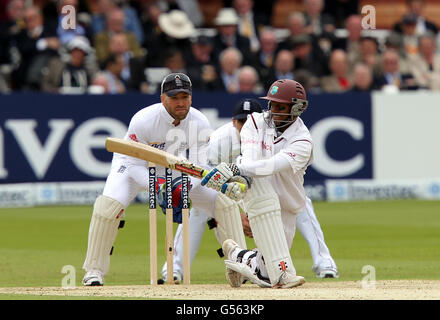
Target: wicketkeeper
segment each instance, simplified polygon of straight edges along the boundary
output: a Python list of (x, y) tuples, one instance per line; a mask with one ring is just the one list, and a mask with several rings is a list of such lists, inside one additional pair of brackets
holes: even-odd
[[(212, 131), (208, 120), (202, 113), (191, 106), (192, 100), (192, 85), (188, 76), (181, 73), (173, 73), (165, 77), (161, 85), (161, 102), (142, 109), (132, 117), (124, 139), (136, 141), (164, 150), (177, 156), (182, 156), (202, 166), (207, 164), (207, 144), (209, 135)], [(82, 281), (85, 286), (103, 285), (105, 274), (109, 271), (110, 261), (110, 254), (120, 226), (124, 211), (138, 193), (148, 188), (148, 162), (143, 160), (120, 154), (114, 153), (110, 172), (107, 178), (103, 192), (95, 201), (89, 229), (87, 253), (83, 268), (87, 271)], [(191, 178), (190, 184), (192, 185), (189, 195), (193, 206), (214, 219), (216, 210), (230, 210), (224, 204), (217, 191), (201, 186), (200, 180)], [(242, 188), (236, 183), (232, 182), (227, 184), (222, 188), (221, 193), (234, 199), (242, 198)], [(165, 176), (164, 167), (157, 166), (157, 175)], [(246, 183), (246, 179), (241, 179), (240, 183)], [(181, 174), (175, 173), (175, 178)], [(232, 233), (228, 236), (235, 238)]]

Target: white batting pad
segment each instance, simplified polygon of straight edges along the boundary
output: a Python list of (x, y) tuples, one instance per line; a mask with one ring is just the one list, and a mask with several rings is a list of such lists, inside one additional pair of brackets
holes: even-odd
[(120, 219), (124, 212), (122, 204), (117, 201), (105, 196), (100, 195), (95, 202), (89, 229), (87, 255), (83, 267), (87, 271), (95, 269), (101, 270), (104, 276), (108, 271), (110, 263), (110, 252), (117, 235)]
[(215, 233), (218, 241), (221, 245), (227, 239), (233, 239), (240, 247), (245, 249), (247, 248), (238, 204), (234, 201), (230, 199), (226, 196), (220, 193), (218, 193), (215, 204), (215, 219), (217, 223), (217, 227), (215, 229)]
[(262, 254), (264, 259), (268, 275), (272, 285), (273, 286), (277, 284), (282, 274), (286, 272), (296, 275), (296, 271), (293, 264), (284, 232), (279, 201), (278, 197), (270, 183), (266, 178), (255, 178), (244, 199), (245, 208), (246, 208), (255, 243)]

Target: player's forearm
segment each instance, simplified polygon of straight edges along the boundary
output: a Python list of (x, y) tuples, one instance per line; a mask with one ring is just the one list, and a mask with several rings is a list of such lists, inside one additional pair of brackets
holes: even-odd
[(237, 165), (239, 168), (242, 175), (253, 177), (269, 176), (280, 172), (286, 170), (291, 170), (292, 168), (290, 163), (285, 157), (280, 154), (278, 154), (268, 159), (259, 160), (255, 161), (243, 160)]

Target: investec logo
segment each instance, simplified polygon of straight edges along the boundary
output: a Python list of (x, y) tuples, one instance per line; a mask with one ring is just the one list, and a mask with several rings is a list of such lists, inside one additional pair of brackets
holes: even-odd
[(188, 189), (188, 177), (182, 177), (182, 197), (183, 209), (185, 209), (189, 208)]
[(172, 209), (172, 174), (171, 170), (172, 169), (166, 168), (166, 208), (168, 209)]
[(156, 172), (155, 168), (150, 168), (149, 171), (149, 202), (150, 208), (153, 208), (153, 210), (156, 206), (155, 187), (156, 189)]

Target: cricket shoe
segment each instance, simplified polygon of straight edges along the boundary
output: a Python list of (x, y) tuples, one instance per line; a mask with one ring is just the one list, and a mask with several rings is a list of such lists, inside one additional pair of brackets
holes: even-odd
[(339, 274), (336, 266), (333, 261), (329, 261), (329, 263), (326, 263), (318, 265), (314, 265), (312, 269), (312, 271), (316, 274), (317, 278), (339, 278)]
[(279, 281), (276, 285), (272, 286), (275, 288), (279, 288), (283, 289), (287, 288), (291, 288), (299, 286), (305, 283), (305, 279), (304, 277), (295, 275), (291, 273), (285, 272), (283, 272), (280, 277)]
[[(180, 284), (182, 282), (183, 278), (181, 274), (179, 273), (175, 273), (174, 272), (173, 277), (174, 284)], [(167, 279), (166, 273), (162, 279), (158, 279), (157, 282), (158, 284), (162, 284), (166, 283)]]
[(84, 286), (103, 286), (104, 282), (103, 276), (101, 271), (96, 269), (92, 269), (92, 270), (86, 272), (86, 273), (82, 281)]
[[(241, 274), (226, 266), (226, 278), (231, 287), (240, 287), (241, 285), (245, 280), (243, 276)], [(234, 249), (240, 247), (233, 240), (229, 239), (223, 242), (222, 248), (223, 252), (228, 259), (229, 259), (229, 253), (231, 253)]]
[(316, 272), (316, 276), (319, 278), (339, 278), (339, 274), (337, 270), (333, 268), (329, 268), (327, 269), (323, 269), (319, 271)]
[(225, 256), (229, 259), (225, 260), (226, 270), (226, 276), (229, 283), (232, 287), (240, 287), (244, 280), (246, 279), (253, 283), (265, 288), (271, 287), (270, 283), (267, 279), (262, 277), (259, 273), (258, 269), (252, 270), (252, 268), (246, 263), (241, 262), (241, 259), (237, 259), (238, 261), (233, 261), (231, 255), (234, 250), (238, 249), (238, 250), (250, 252), (250, 250), (243, 249), (239, 247), (237, 243), (231, 239), (228, 239), (223, 242), (222, 248)]

